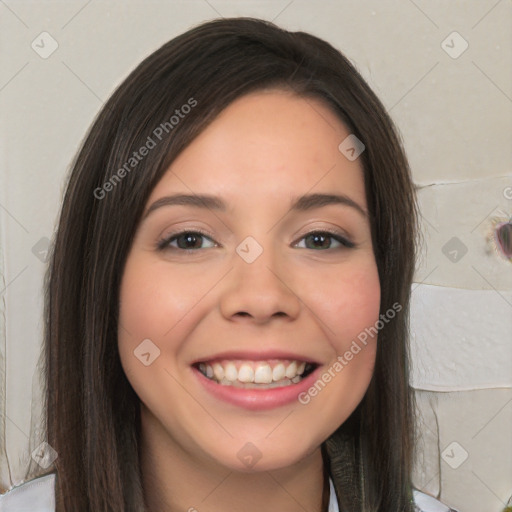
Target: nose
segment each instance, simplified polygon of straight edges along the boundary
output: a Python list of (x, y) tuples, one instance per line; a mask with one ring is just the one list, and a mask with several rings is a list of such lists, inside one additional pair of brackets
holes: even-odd
[(220, 300), (220, 307), (222, 315), (232, 321), (266, 324), (276, 318), (282, 318), (288, 321), (296, 319), (300, 311), (301, 302), (295, 289), (295, 279), (289, 266), (284, 271), (284, 262), (278, 260), (271, 249), (264, 249), (260, 256), (254, 261), (249, 263), (235, 253), (233, 261), (234, 267), (227, 277), (227, 281)]

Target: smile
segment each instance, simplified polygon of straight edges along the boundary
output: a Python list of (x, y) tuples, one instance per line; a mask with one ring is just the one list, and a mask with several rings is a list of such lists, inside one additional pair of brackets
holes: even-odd
[(305, 361), (278, 359), (273, 359), (265, 361), (237, 360), (220, 360), (197, 363), (196, 367), (204, 376), (220, 385), (249, 389), (269, 389), (288, 386), (298, 383), (315, 369), (316, 365)]

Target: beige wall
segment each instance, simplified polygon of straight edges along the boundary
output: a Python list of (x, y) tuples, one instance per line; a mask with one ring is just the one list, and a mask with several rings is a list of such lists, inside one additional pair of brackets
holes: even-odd
[(72, 158), (91, 121), (115, 87), (146, 56), (172, 37), (208, 18), (244, 15), (270, 19), (288, 29), (309, 31), (324, 38), (347, 54), (378, 94), (401, 129), (419, 191), (423, 217), (424, 248), (415, 277), (412, 314), (414, 368), (412, 379), (423, 420), (415, 481), (417, 486), (464, 512), (500, 512), (512, 491), (512, 263), (499, 258), (487, 237), (497, 219), (512, 217), (511, 135), (512, 119), (512, 2), (508, 1), (342, 1), (210, 1), (42, 2), (0, 1), (0, 133), (0, 375), (2, 382), (0, 429), (0, 486), (5, 490), (45, 471), (30, 456), (42, 440), (37, 430), (40, 413), (41, 385), (36, 367), (41, 341), (41, 285), (47, 241), (52, 236), (65, 176)]

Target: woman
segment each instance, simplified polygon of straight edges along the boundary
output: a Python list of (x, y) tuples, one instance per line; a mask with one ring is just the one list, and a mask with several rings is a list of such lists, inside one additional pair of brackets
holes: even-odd
[(65, 196), (47, 280), (46, 337), (48, 442), (55, 451), (57, 510), (199, 510), (268, 510), (413, 511), (421, 496), (412, 494), (411, 475), (414, 443), (413, 393), (408, 383), (408, 315), (417, 231), (417, 210), (409, 168), (395, 130), (381, 103), (347, 59), (327, 43), (309, 34), (288, 32), (261, 20), (241, 18), (207, 22), (170, 41), (141, 63), (119, 87), (99, 114), (75, 161)]

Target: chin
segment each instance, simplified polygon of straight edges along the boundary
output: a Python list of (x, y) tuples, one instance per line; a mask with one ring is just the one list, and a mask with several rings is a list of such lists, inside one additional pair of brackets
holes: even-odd
[(215, 452), (210, 452), (209, 456), (219, 464), (226, 467), (230, 470), (245, 473), (252, 473), (278, 470), (287, 468), (299, 463), (306, 458), (312, 455), (316, 450), (320, 448), (321, 442), (308, 444), (303, 441), (299, 443), (292, 439), (288, 443), (284, 442), (280, 439), (272, 439), (270, 437), (252, 441), (247, 438), (237, 439), (230, 441), (224, 452), (219, 453), (217, 445)]

